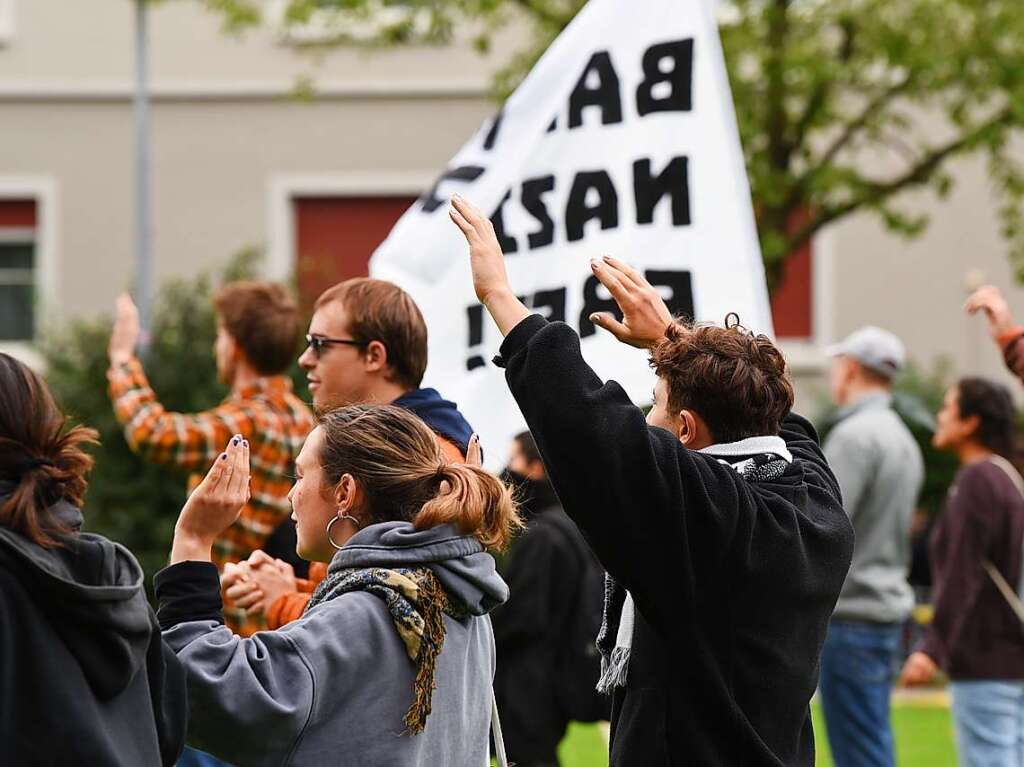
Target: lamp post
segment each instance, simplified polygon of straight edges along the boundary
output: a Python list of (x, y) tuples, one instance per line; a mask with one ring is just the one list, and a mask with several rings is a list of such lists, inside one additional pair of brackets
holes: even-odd
[(151, 258), (151, 178), (150, 155), (150, 99), (148, 79), (148, 0), (134, 0), (135, 8), (135, 86), (133, 102), (135, 163), (134, 169), (135, 225), (135, 298), (139, 311), (142, 335), (140, 342), (143, 351), (148, 344), (151, 316), (152, 289)]

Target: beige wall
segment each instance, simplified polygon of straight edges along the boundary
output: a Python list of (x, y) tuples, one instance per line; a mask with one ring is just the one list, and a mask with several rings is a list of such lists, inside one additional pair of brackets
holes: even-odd
[[(219, 263), (242, 246), (267, 243), (277, 230), (271, 191), (282, 177), (304, 176), (362, 193), (415, 186), (432, 177), (494, 108), (488, 94), (493, 69), (516, 44), (515, 32), (500, 39), (493, 58), (481, 58), (466, 45), (385, 52), (339, 49), (320, 59), (301, 53), (272, 30), (253, 31), (238, 39), (223, 36), (217, 18), (190, 0), (172, 0), (152, 9), (154, 240), (157, 277), (188, 274)], [(27, 177), (53, 182), (58, 208), (53, 247), (55, 278), (48, 312), (91, 313), (106, 309), (132, 276), (132, 3), (127, 0), (0, 0), (15, 3), (14, 38), (0, 49), (0, 193), (6, 179)], [(913, 358), (928, 366), (940, 355), (950, 355), (958, 371), (1002, 376), (1001, 362), (978, 321), (968, 321), (961, 313), (966, 273), (977, 269), (1008, 291), (1017, 315), (1024, 319), (1024, 292), (1012, 282), (982, 162), (962, 161), (955, 166), (957, 189), (943, 204), (926, 196), (912, 201), (934, 215), (928, 234), (910, 242), (886, 234), (872, 216), (856, 216), (827, 231), (817, 242), (817, 337), (812, 345), (790, 348), (797, 371), (801, 406), (808, 410), (823, 387), (821, 346), (868, 322), (884, 326), (904, 337)], [(302, 76), (313, 76), (320, 95), (313, 103), (287, 97)]]

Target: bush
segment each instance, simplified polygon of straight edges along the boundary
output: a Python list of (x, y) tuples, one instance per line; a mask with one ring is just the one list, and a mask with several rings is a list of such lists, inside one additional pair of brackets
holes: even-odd
[[(99, 532), (127, 546), (138, 558), (149, 577), (166, 563), (175, 521), (185, 498), (186, 474), (146, 463), (129, 449), (108, 397), (106, 375), (108, 360), (106, 352), (112, 321), (109, 315), (75, 322), (45, 332), (41, 346), (46, 365), (46, 379), (63, 410), (75, 420), (99, 430), (101, 443), (95, 450), (96, 465), (91, 475), (84, 511), (86, 529)], [(213, 348), (216, 331), (212, 295), (219, 284), (253, 275), (259, 254), (250, 249), (237, 254), (221, 274), (205, 273), (194, 279), (168, 281), (159, 289), (153, 308), (152, 341), (144, 359), (146, 373), (162, 404), (169, 410), (194, 413), (214, 406), (226, 396), (228, 390), (217, 381)]]

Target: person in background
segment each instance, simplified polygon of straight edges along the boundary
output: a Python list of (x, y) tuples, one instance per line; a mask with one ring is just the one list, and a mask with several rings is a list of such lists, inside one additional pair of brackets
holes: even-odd
[(653, 407), (646, 417), (615, 381), (603, 382), (582, 358), (579, 337), (568, 325), (531, 314), (511, 287), (492, 222), (457, 195), (448, 213), (467, 239), (475, 293), (505, 338), (497, 361), (535, 439), (557, 495), (612, 579), (598, 645), (602, 652), (601, 688), (612, 692), (611, 767), (665, 767), (678, 764), (811, 767), (815, 761), (810, 702), (818, 683), (819, 656), (828, 625), (851, 560), (854, 532), (841, 504), (840, 491), (809, 422), (790, 413), (794, 395), (783, 354), (766, 336), (750, 333), (731, 315), (723, 328), (674, 320), (657, 291), (640, 273), (612, 257), (591, 260), (591, 272), (608, 290), (623, 314), (592, 314), (588, 318), (626, 344), (646, 349), (656, 376)]
[(511, 590), (509, 600), (492, 614), (498, 662), (495, 679), (495, 696), (501, 713), (509, 759), (521, 767), (557, 767), (557, 746), (564, 736), (569, 722), (606, 720), (610, 712), (610, 699), (595, 690), (600, 676), (600, 658), (595, 642), (601, 624), (604, 572), (577, 529), (563, 511), (546, 475), (536, 444), (528, 431), (514, 437), (504, 478), (515, 487), (528, 530), (514, 542), (502, 573)]
[[(287, 497), (295, 458), (314, 423), (308, 408), (292, 392), (291, 380), (284, 375), (294, 358), (300, 330), (300, 316), (297, 307), (280, 285), (260, 282), (233, 282), (217, 292), (214, 299), (217, 318), (217, 335), (214, 350), (220, 381), (232, 389), (227, 399), (211, 410), (190, 414), (168, 412), (158, 400), (135, 353), (140, 333), (137, 309), (126, 294), (118, 299), (116, 320), (109, 346), (109, 389), (116, 416), (124, 426), (126, 438), (131, 448), (149, 462), (200, 473), (216, 458), (232, 434), (239, 433), (251, 443), (253, 456), (252, 495), (238, 519), (215, 542), (213, 556), (218, 568), (246, 559), (252, 552), (263, 547), (274, 530), (290, 513)], [(245, 636), (265, 626), (261, 616), (248, 617), (244, 609), (228, 604), (225, 608), (226, 625)], [(199, 478), (193, 475), (188, 487), (194, 487)]]
[(915, 439), (892, 407), (892, 382), (905, 363), (905, 347), (893, 333), (871, 326), (860, 329), (827, 351), (832, 358), (831, 395), (839, 409), (837, 422), (824, 441), (823, 450), (842, 490), (843, 506), (856, 531), (853, 561), (831, 621), (822, 654), (820, 692), (832, 755), (837, 767), (891, 767), (896, 763), (890, 715), (890, 698), (900, 646), (902, 627), (914, 607), (914, 592), (908, 581), (911, 558), (910, 526), (924, 477), (923, 459)]
[[(391, 282), (366, 278), (356, 278), (334, 285), (317, 299), (307, 338), (308, 346), (298, 361), (306, 373), (315, 409), (321, 413), (352, 404), (392, 404), (415, 413), (433, 430), (444, 455), (453, 461), (463, 462), (473, 429), (453, 403), (446, 400), (434, 389), (420, 387), (428, 363), (427, 328), (418, 307), (407, 293)], [(265, 615), (267, 628), (277, 628), (299, 617), (326, 571), (321, 563), (311, 563), (308, 579), (296, 578), (293, 569), (286, 563), (258, 551), (243, 565), (230, 569), (222, 580), (225, 595), (257, 615)]]
[(242, 638), (224, 628), (220, 620), (220, 582), (209, 556), (214, 539), (232, 522), (247, 497), (248, 447), (237, 435), (184, 506), (176, 525), (170, 565), (154, 578), (164, 636), (186, 668), (193, 709), (189, 740), (216, 756), (241, 765), (472, 767), (487, 765), (495, 658), (493, 632), (486, 614), (509, 596), (487, 550), (502, 550), (520, 523), (509, 488), (476, 465), (457, 464), (445, 458), (432, 431), (409, 411), (385, 404), (339, 408), (327, 414), (305, 443), (297, 461), (297, 480), (290, 494), (301, 556), (331, 565), (303, 616), (281, 629)]
[(0, 763), (25, 767), (98, 764), (122, 767), (175, 764), (184, 743), (188, 707), (184, 671), (172, 652), (162, 642), (157, 622), (146, 596), (142, 568), (127, 549), (100, 536), (79, 531), (84, 520), (80, 508), (93, 461), (83, 448), (96, 441), (94, 430), (70, 426), (42, 380), (25, 365), (0, 352), (0, 745)]
[(927, 684), (941, 667), (951, 679), (953, 713), (960, 764), (966, 767), (1018, 767), (1024, 763), (1024, 629), (1018, 616), (1024, 530), (1024, 481), (1007, 459), (1014, 445), (1017, 414), (1007, 388), (982, 378), (963, 378), (946, 393), (932, 443), (938, 448), (955, 453), (961, 466), (948, 493), (945, 507), (933, 531), (930, 547), (934, 587), (934, 616), (919, 650), (910, 655), (901, 674), (901, 683), (908, 686)]

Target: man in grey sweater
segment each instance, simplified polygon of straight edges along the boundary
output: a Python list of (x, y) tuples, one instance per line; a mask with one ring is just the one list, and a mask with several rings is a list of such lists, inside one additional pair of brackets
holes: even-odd
[(864, 327), (828, 351), (833, 360), (831, 393), (840, 410), (837, 422), (824, 443), (823, 450), (841, 486), (844, 507), (854, 526), (856, 540), (852, 565), (837, 604), (822, 653), (820, 688), (831, 749), (837, 767), (888, 767), (894, 764), (894, 744), (889, 718), (889, 704), (901, 626), (913, 609), (913, 592), (906, 578), (911, 560), (909, 525), (923, 481), (923, 461), (917, 442), (892, 408), (891, 383), (905, 363), (904, 346), (895, 335), (875, 327)]

